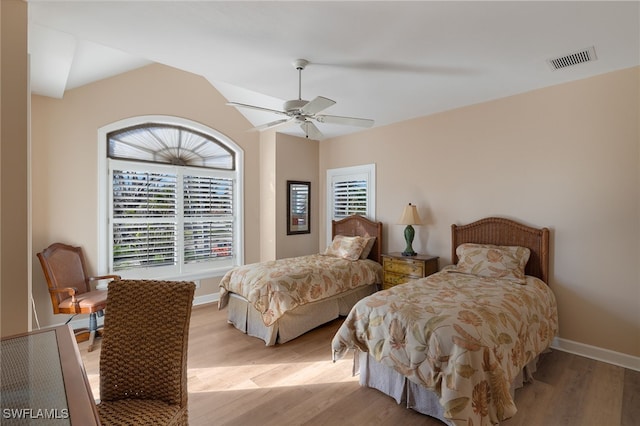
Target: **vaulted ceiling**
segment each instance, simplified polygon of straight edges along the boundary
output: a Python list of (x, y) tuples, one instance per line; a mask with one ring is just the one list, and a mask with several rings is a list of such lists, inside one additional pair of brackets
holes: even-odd
[[(373, 1), (227, 1), (77, 1), (29, 0), (29, 42), (32, 93), (62, 99), (64, 91), (155, 62), (200, 75), (208, 79), (228, 100), (280, 110), (284, 101), (298, 98), (299, 88), (304, 99), (324, 96), (337, 102), (323, 113), (374, 119), (375, 127), (634, 66), (640, 65), (640, 3), (636, 1), (502, 2)], [(547, 61), (592, 48), (591, 61), (554, 70)], [(279, 118), (278, 114), (243, 108), (239, 109), (255, 127)], [(361, 130), (357, 127), (317, 124), (326, 138)], [(302, 73), (302, 86), (292, 62), (301, 57), (311, 62)], [(302, 135), (297, 125), (280, 129), (286, 133)]]

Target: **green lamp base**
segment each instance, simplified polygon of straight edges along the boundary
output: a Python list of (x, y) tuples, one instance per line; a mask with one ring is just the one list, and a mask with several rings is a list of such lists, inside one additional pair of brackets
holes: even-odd
[(415, 234), (414, 227), (413, 229), (412, 225), (407, 225), (407, 226), (404, 231), (404, 234), (406, 243), (406, 247), (404, 251), (402, 253), (403, 256), (415, 256), (417, 253), (413, 250), (412, 245), (412, 244)]

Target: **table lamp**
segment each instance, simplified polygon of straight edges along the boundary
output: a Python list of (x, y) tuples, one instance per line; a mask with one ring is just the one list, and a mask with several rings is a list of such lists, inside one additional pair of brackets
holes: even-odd
[(402, 225), (407, 225), (404, 231), (404, 235), (406, 243), (406, 247), (404, 252), (402, 252), (402, 256), (415, 256), (417, 253), (413, 250), (412, 245), (415, 233), (414, 229), (412, 225), (421, 225), (422, 222), (418, 214), (416, 206), (409, 203), (404, 209), (403, 213), (398, 223)]

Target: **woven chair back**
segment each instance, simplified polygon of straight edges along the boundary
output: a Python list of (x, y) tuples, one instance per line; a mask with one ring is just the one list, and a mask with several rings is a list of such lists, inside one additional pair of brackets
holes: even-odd
[(125, 399), (148, 399), (161, 400), (172, 405), (178, 404), (185, 407), (187, 403), (187, 355), (189, 328), (195, 286), (193, 282), (176, 281), (122, 280), (110, 283), (108, 288), (107, 309), (105, 317), (104, 332), (100, 357), (100, 397), (102, 401), (109, 401)]

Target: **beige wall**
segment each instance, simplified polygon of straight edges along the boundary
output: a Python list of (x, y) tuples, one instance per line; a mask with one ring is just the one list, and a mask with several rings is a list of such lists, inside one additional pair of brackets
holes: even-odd
[(277, 243), (276, 226), (277, 222), (276, 215), (276, 189), (277, 185), (276, 168), (276, 133), (272, 131), (261, 132), (260, 139), (260, 222), (261, 226), (260, 245), (260, 260), (263, 261), (276, 259), (276, 241)]
[[(257, 262), (260, 258), (259, 235), (259, 172), (260, 166), (259, 133), (246, 131), (249, 125), (239, 112), (225, 105), (226, 101), (204, 78), (161, 65), (153, 65), (66, 92), (63, 100), (32, 96), (33, 186), (33, 259), (36, 253), (56, 241), (82, 246), (88, 261), (88, 268), (92, 274), (107, 272), (97, 270), (98, 237), (97, 182), (98, 143), (106, 143), (97, 139), (97, 129), (122, 119), (142, 115), (172, 115), (195, 121), (220, 131), (243, 148), (245, 163), (244, 172), (245, 262)], [(53, 317), (43, 274), (37, 261), (33, 265), (33, 291), (37, 312), (41, 325), (59, 324), (63, 319)], [(217, 279), (205, 279), (196, 293), (196, 297), (217, 292)]]
[[(277, 134), (276, 169), (277, 173), (276, 204), (275, 208), (277, 220), (276, 225), (277, 230), (276, 257), (282, 258), (318, 253), (319, 230), (318, 221), (316, 212), (319, 206), (318, 165), (319, 143), (318, 141), (281, 134)], [(287, 235), (286, 230), (287, 187), (286, 180), (310, 181), (311, 185), (310, 190), (310, 234)]]
[(0, 70), (0, 203), (2, 207), (0, 218), (0, 335), (4, 336), (28, 331), (30, 327), (31, 309), (29, 294), (31, 286), (30, 274), (29, 201), (29, 158), (28, 122), (29, 118), (28, 102), (29, 98), (27, 44), (27, 4), (19, 0), (1, 0), (0, 5)]
[[(548, 226), (552, 232), (551, 287), (558, 298), (561, 338), (638, 357), (640, 352), (640, 211), (639, 94), (640, 68), (633, 68), (408, 121), (322, 142), (320, 146), (320, 173), (322, 178), (328, 168), (377, 163), (377, 219), (385, 224), (383, 251), (403, 250), (402, 226), (395, 224), (407, 202), (416, 204), (426, 224), (416, 228), (415, 250), (441, 256), (441, 266), (450, 263), (450, 225), (467, 223), (483, 217), (495, 215), (516, 219), (533, 226)], [(320, 212), (324, 226), (325, 201), (322, 196)], [(321, 193), (327, 190), (321, 178)], [(320, 247), (325, 244), (323, 230)]]
[[(317, 253), (319, 228), (315, 211), (318, 207), (318, 141), (277, 133), (273, 131), (262, 132), (260, 139), (261, 177), (260, 187), (261, 225), (261, 257), (263, 261)], [(309, 181), (311, 185), (311, 232), (307, 234), (286, 235), (287, 180)]]

